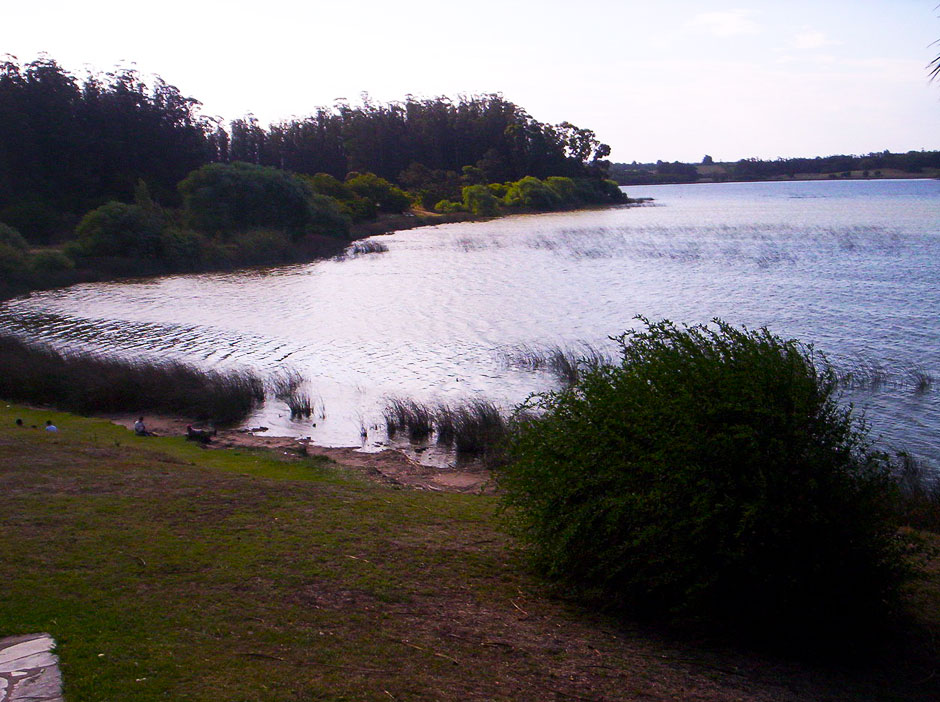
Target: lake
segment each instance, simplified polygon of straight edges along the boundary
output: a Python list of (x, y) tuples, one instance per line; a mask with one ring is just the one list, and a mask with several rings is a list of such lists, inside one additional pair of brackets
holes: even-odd
[(0, 326), (58, 346), (132, 357), (178, 358), (212, 368), (248, 367), (269, 375), (290, 367), (303, 374), (319, 408), (312, 419), (293, 422), (284, 404), (272, 400), (247, 423), (268, 426), (272, 434), (310, 436), (323, 445), (359, 445), (361, 428), (367, 429), (366, 448), (383, 444), (382, 410), (390, 396), (440, 402), (485, 397), (508, 409), (533, 392), (554, 387), (548, 372), (525, 370), (512, 362), (515, 348), (587, 344), (613, 351), (609, 337), (635, 326), (634, 315), (694, 324), (717, 318), (812, 343), (841, 370), (855, 372), (842, 401), (855, 403), (886, 447), (904, 449), (940, 465), (940, 180), (888, 180), (676, 185), (625, 188), (630, 196), (656, 198), (651, 205), (536, 215), (414, 229), (376, 238), (388, 251), (273, 269), (80, 285), (7, 302), (0, 307)]

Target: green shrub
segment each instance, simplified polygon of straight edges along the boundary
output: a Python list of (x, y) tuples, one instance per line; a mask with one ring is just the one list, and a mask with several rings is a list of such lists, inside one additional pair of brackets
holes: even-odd
[(495, 197), (499, 199), (504, 199), (509, 190), (511, 183), (491, 183), (486, 186)]
[(386, 180), (371, 173), (350, 173), (345, 184), (359, 196), (371, 202), (375, 203), (379, 211), (393, 213), (402, 213), (410, 207), (410, 198), (406, 193)]
[(8, 246), (16, 250), (25, 251), (30, 247), (25, 238), (15, 228), (0, 222), (0, 244)]
[(482, 216), (496, 216), (499, 212), (498, 202), (496, 198), (485, 185), (472, 185), (463, 187), (462, 191), (463, 207), (473, 215)]
[(314, 193), (330, 197), (337, 201), (342, 212), (354, 221), (359, 221), (375, 219), (377, 212), (377, 207), (375, 202), (359, 195), (350, 187), (331, 175), (324, 173), (318, 173), (312, 176), (302, 175), (297, 176), (307, 181)]
[(434, 211), (443, 214), (455, 213), (464, 211), (463, 207), (460, 203), (448, 200), (441, 200), (434, 205)]
[(63, 227), (63, 219), (67, 219), (48, 203), (38, 199), (30, 199), (6, 207), (0, 214), (1, 221), (15, 228), (24, 235), (27, 240), (34, 244), (42, 245), (50, 243)]
[(199, 233), (192, 230), (175, 227), (167, 227), (161, 233), (162, 258), (169, 265), (172, 270), (200, 270), (205, 262), (212, 261), (208, 257), (209, 243), (205, 237)]
[(504, 198), (504, 203), (510, 206), (539, 210), (550, 210), (555, 209), (561, 204), (561, 200), (556, 193), (537, 178), (531, 176), (527, 176), (511, 184)]
[(290, 240), (284, 233), (274, 230), (268, 230), (258, 229), (239, 233), (232, 242), (232, 253), (231, 258), (234, 263), (244, 265), (273, 265), (291, 260), (292, 245)]
[(0, 276), (7, 279), (19, 279), (23, 277), (27, 259), (27, 254), (23, 250), (2, 241), (0, 241)]
[(552, 176), (545, 179), (545, 185), (557, 195), (561, 203), (568, 205), (576, 204), (581, 201), (578, 190), (573, 179), (566, 177)]
[(895, 491), (886, 456), (872, 450), (864, 429), (834, 398), (835, 377), (828, 365), (796, 341), (784, 341), (766, 331), (738, 330), (717, 320), (714, 327), (686, 327), (643, 321), (647, 328), (621, 335), (621, 364), (586, 366), (573, 388), (540, 396), (530, 403), (537, 415), (518, 418), (508, 444), (508, 462), (498, 473), (509, 511), (543, 573), (587, 596), (632, 613), (734, 626), (772, 637), (859, 633), (885, 613), (904, 575), (891, 516)]
[(326, 196), (315, 194), (304, 180), (286, 171), (246, 163), (237, 162), (228, 164), (216, 163), (204, 166), (190, 173), (178, 186), (183, 202), (185, 218), (189, 226), (203, 232), (228, 236), (238, 232), (261, 227), (282, 230), (296, 240), (307, 235), (325, 235), (346, 238), (348, 234), (348, 222), (342, 215), (335, 200)]
[(162, 256), (161, 233), (164, 223), (160, 215), (137, 206), (112, 201), (87, 213), (76, 227), (76, 240), (69, 250), (80, 256), (87, 257), (113, 257), (137, 259), (158, 259)]
[(29, 258), (29, 266), (31, 271), (39, 275), (47, 275), (53, 273), (58, 273), (74, 269), (74, 261), (61, 251), (51, 250), (43, 250), (35, 253)]

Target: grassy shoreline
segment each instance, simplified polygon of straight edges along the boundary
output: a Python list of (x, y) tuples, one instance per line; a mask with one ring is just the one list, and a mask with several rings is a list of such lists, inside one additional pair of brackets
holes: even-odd
[[(938, 657), (926, 638), (892, 643), (875, 659), (809, 665), (609, 620), (552, 596), (524, 570), (513, 542), (498, 528), (493, 497), (402, 490), (364, 481), (329, 461), (242, 450), (205, 451), (178, 438), (143, 439), (107, 422), (0, 403), (0, 580), (0, 636), (47, 630), (56, 638), (69, 701), (108, 699), (267, 700), (494, 700), (561, 699), (849, 700), (936, 699), (940, 684), (932, 673)], [(940, 568), (935, 560), (933, 573), (911, 593), (911, 604), (927, 634), (940, 632)], [(13, 425), (16, 416), (38, 426), (49, 417), (61, 428), (57, 435)]]

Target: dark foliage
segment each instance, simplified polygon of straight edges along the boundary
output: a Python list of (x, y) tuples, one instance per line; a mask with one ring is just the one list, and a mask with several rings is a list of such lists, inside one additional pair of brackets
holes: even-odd
[(898, 521), (902, 524), (918, 529), (940, 533), (940, 476), (923, 462), (905, 452), (900, 452), (893, 461), (893, 471), (899, 488), (900, 496), (898, 504)]
[(365, 97), (364, 104), (355, 108), (341, 101), (332, 110), (321, 108), (308, 117), (272, 125), (267, 131), (252, 119), (233, 122), (228, 158), (279, 167), (311, 175), (322, 171), (342, 180), (349, 171), (370, 172), (389, 180), (396, 180), (415, 163), (430, 171), (461, 173), (465, 165), (479, 168), (485, 180), (491, 182), (519, 179), (529, 174), (542, 178), (552, 175), (583, 176), (602, 172), (611, 149), (598, 141), (594, 132), (564, 122), (558, 125), (540, 123), (516, 105), (495, 94), (464, 97), (455, 102), (445, 97), (419, 99), (410, 97), (404, 102), (377, 104)]
[(887, 457), (872, 451), (861, 427), (834, 399), (835, 375), (811, 350), (765, 331), (738, 330), (718, 321), (715, 327), (680, 328), (668, 322), (651, 324), (642, 319), (647, 329), (621, 335), (622, 363), (585, 368), (573, 387), (532, 401), (539, 414), (517, 420), (508, 445), (508, 465), (498, 474), (506, 502), (542, 573), (606, 604), (637, 614), (730, 627), (782, 642), (807, 637), (852, 637), (874, 629), (896, 595), (903, 572), (892, 519), (895, 489)]
[(0, 199), (3, 220), (18, 225), (29, 240), (45, 244), (63, 224), (60, 212), (79, 214), (110, 199), (130, 201), (139, 178), (149, 183), (157, 198), (172, 204), (176, 200), (175, 185), (186, 174), (214, 157), (211, 141), (212, 124), (197, 114), (199, 103), (157, 77), (150, 86), (133, 70), (124, 68), (105, 75), (92, 75), (81, 82), (51, 59), (45, 57), (22, 66), (10, 60), (0, 63)]
[(260, 227), (272, 228), (285, 232), (295, 241), (309, 234), (342, 237), (348, 237), (348, 221), (344, 218), (334, 200), (326, 196), (315, 194), (304, 180), (286, 171), (240, 162), (226, 164), (209, 164), (190, 173), (178, 186), (183, 202), (185, 220), (190, 226), (199, 231), (224, 236)]
[(179, 362), (149, 362), (106, 359), (84, 354), (66, 354), (47, 348), (27, 344), (12, 336), (0, 335), (0, 397), (10, 401), (49, 406), (78, 413), (115, 412), (158, 412), (176, 414), (196, 420), (211, 420), (222, 425), (243, 420), (264, 398), (264, 387), (260, 379), (248, 372), (225, 372), (201, 371)]

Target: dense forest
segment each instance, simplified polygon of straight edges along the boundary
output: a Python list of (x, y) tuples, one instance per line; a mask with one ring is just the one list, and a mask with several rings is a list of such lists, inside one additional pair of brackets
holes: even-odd
[(733, 162), (716, 162), (707, 154), (699, 164), (658, 161), (654, 163), (614, 163), (609, 166), (609, 176), (621, 185), (796, 179), (814, 179), (912, 177), (940, 177), (940, 151), (910, 151), (902, 154), (885, 151), (861, 155), (838, 155), (810, 158), (793, 158), (769, 160), (743, 159)]
[(192, 270), (303, 259), (336, 249), (335, 242), (348, 239), (351, 224), (414, 208), (440, 213), (491, 216), (510, 211), (537, 211), (625, 201), (625, 196), (607, 176), (609, 148), (591, 131), (565, 122), (555, 125), (539, 122), (520, 107), (496, 94), (420, 99), (410, 96), (401, 102), (378, 104), (364, 96), (361, 106), (340, 102), (304, 117), (263, 126), (251, 116), (225, 123), (201, 113), (201, 104), (158, 77), (147, 80), (130, 67), (78, 79), (47, 56), (23, 65), (9, 56), (0, 67), (0, 295), (31, 287), (106, 275)]
[(526, 176), (601, 177), (610, 148), (599, 142), (593, 132), (567, 123), (551, 125), (538, 122), (521, 108), (498, 95), (424, 99), (409, 97), (401, 103), (375, 104), (367, 99), (358, 107), (344, 103), (316, 110), (312, 115), (264, 127), (251, 117), (233, 121), (227, 130), (219, 120), (202, 116), (199, 102), (158, 78), (148, 82), (131, 68), (78, 79), (47, 57), (22, 65), (10, 59), (0, 64), (0, 213), (0, 220), (14, 226), (24, 223), (28, 238), (55, 235), (58, 216), (82, 213), (109, 200), (131, 201), (139, 179), (146, 183), (154, 199), (166, 205), (179, 205), (177, 183), (193, 170), (208, 163), (241, 161), (311, 175), (323, 172), (342, 180), (351, 172), (370, 173), (412, 189), (448, 190), (471, 167), (470, 178), (477, 183), (514, 181)]

